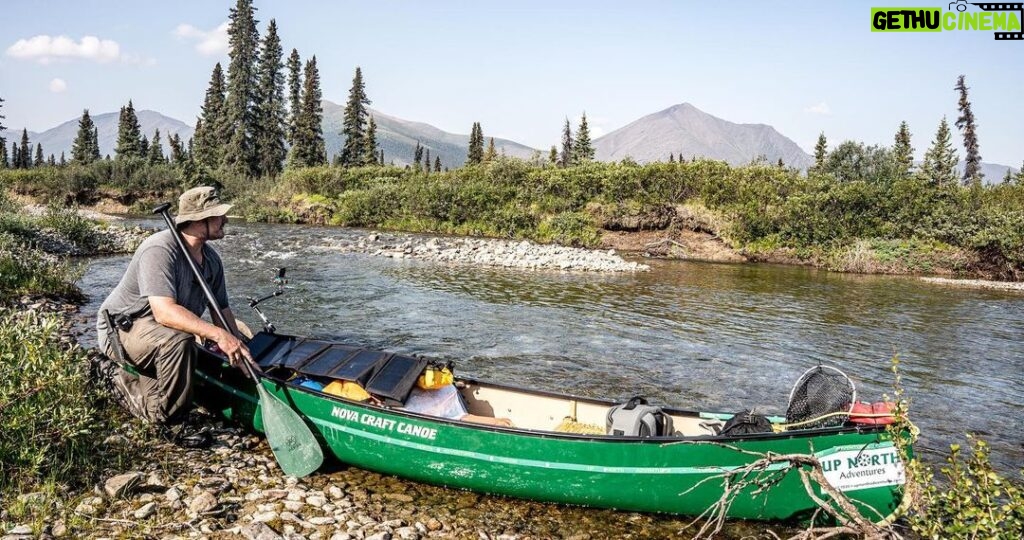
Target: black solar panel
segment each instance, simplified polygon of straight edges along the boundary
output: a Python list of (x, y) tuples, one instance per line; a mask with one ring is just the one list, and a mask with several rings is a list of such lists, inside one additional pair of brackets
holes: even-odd
[(426, 364), (428, 360), (399, 355), (394, 355), (376, 372), (365, 386), (368, 393), (399, 402), (404, 402), (416, 380)]
[(355, 347), (335, 344), (302, 367), (301, 372), (308, 375), (327, 377), (333, 371), (345, 363), (346, 360), (354, 355), (354, 353), (362, 349)]
[(380, 364), (390, 354), (380, 351), (362, 350), (349, 359), (342, 365), (335, 370), (327, 374), (329, 377), (357, 382), (361, 385), (365, 387), (366, 383), (375, 372)]

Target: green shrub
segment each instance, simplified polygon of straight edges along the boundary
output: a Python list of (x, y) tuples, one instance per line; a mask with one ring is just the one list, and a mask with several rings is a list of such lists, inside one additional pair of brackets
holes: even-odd
[(922, 487), (920, 497), (909, 515), (909, 522), (914, 532), (926, 538), (967, 538), (1018, 539), (1024, 537), (1024, 489), (1018, 482), (1005, 478), (991, 467), (987, 442), (968, 435), (968, 451), (966, 457), (958, 444), (951, 445), (951, 452), (940, 471), (944, 477), (944, 483), (935, 483), (931, 468), (916, 461), (911, 464), (911, 475)]
[(73, 243), (81, 249), (88, 250), (95, 248), (98, 241), (96, 230), (91, 221), (81, 216), (76, 207), (65, 207), (53, 201), (47, 207), (45, 214), (39, 221), (40, 226), (51, 228), (59, 235)]
[(64, 482), (83, 476), (82, 471), (92, 469), (97, 414), (87, 384), (87, 363), (80, 349), (60, 345), (60, 319), (56, 316), (39, 315), (34, 312), (17, 312), (0, 308), (0, 491), (5, 499), (20, 488), (49, 480)]
[(26, 245), (24, 240), (8, 233), (0, 232), (0, 302), (15, 295), (32, 294), (77, 298), (80, 294), (74, 283), (78, 278), (78, 269), (72, 267), (65, 261), (56, 259)]
[(560, 214), (541, 222), (538, 232), (538, 240), (548, 242), (556, 242), (560, 244), (582, 247), (594, 247), (600, 242), (600, 233), (593, 224), (592, 219), (588, 214), (580, 212), (568, 212)]

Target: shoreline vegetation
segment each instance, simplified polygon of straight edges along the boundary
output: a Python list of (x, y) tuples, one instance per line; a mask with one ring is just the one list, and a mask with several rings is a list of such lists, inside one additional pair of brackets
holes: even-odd
[[(349, 468), (298, 480), (280, 474), (265, 440), (220, 420), (205, 417), (217, 440), (210, 451), (187, 451), (170, 445), (119, 408), (92, 372), (90, 358), (97, 353), (81, 349), (70, 329), (83, 297), (74, 284), (79, 272), (67, 261), (68, 254), (130, 253), (150, 231), (95, 224), (74, 210), (52, 206), (33, 216), (0, 193), (0, 311), (0, 532), (4, 538), (129, 536), (134, 535), (187, 538), (231, 536), (260, 537), (415, 539), (441, 537), (519, 538), (571, 536), (583, 538), (637, 534), (700, 534), (698, 522), (667, 520), (674, 532), (665, 532), (665, 517), (631, 514), (628, 520), (594, 525), (589, 517), (581, 521), (582, 531), (564, 531), (559, 521), (533, 520), (544, 505), (499, 500), (427, 486), (404, 487), (385, 477)], [(985, 442), (971, 437), (965, 450), (953, 444), (939, 485), (931, 468), (915, 460), (908, 471), (908, 492), (914, 495), (907, 515), (888, 528), (855, 529), (850, 525), (802, 530), (779, 524), (734, 523), (729, 530), (746, 537), (774, 529), (801, 538), (844, 534), (892, 537), (964, 537), (1018, 538), (1024, 530), (1024, 493), (1019, 480), (1005, 478), (990, 467)], [(904, 403), (895, 362), (896, 400)], [(700, 530), (720, 530), (721, 521), (708, 521)], [(550, 511), (569, 514), (586, 510), (562, 508)]]
[(843, 272), (930, 276), (998, 281), (1024, 280), (1024, 182), (1008, 182), (994, 185), (937, 183), (919, 175), (841, 179), (833, 173), (816, 170), (805, 172), (760, 162), (738, 167), (706, 160), (646, 164), (593, 162), (567, 168), (501, 156), (478, 164), (440, 172), (389, 166), (286, 168), (279, 176), (254, 179), (222, 171), (190, 180), (180, 166), (102, 160), (89, 164), (0, 171), (0, 185), (22, 200), (60, 201), (110, 212), (148, 212), (158, 201), (173, 200), (178, 192), (196, 183), (217, 184), (236, 205), (235, 211), (250, 221), (360, 227), (384, 231), (479, 237), (638, 253), (646, 256), (728, 262), (761, 262), (804, 265)]

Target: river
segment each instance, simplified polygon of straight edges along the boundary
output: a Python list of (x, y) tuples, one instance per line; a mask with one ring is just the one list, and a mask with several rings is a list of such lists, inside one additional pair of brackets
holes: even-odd
[[(879, 401), (892, 391), (891, 359), (897, 353), (913, 420), (923, 433), (915, 449), (928, 461), (937, 464), (953, 442), (963, 442), (966, 431), (990, 441), (993, 463), (1002, 473), (1016, 477), (1024, 461), (1024, 295), (1012, 292), (942, 287), (910, 277), (840, 274), (803, 267), (648, 260), (651, 272), (615, 274), (564, 273), (457, 266), (329, 250), (330, 239), (364, 236), (364, 230), (231, 222), (227, 238), (216, 243), (228, 270), (230, 300), (235, 312), (255, 327), (256, 320), (245, 306), (246, 297), (271, 293), (277, 266), (287, 266), (290, 285), (285, 295), (263, 305), (281, 332), (351, 340), (372, 347), (456, 360), (456, 372), (518, 385), (621, 399), (640, 394), (654, 402), (692, 409), (736, 412), (749, 407), (768, 414), (784, 414), (792, 385), (805, 369), (820, 364), (838, 367), (854, 379), (860, 400)], [(128, 256), (89, 259), (80, 285), (91, 301), (82, 311), (93, 312), (124, 272)], [(138, 223), (158, 228), (159, 222), (144, 219)]]

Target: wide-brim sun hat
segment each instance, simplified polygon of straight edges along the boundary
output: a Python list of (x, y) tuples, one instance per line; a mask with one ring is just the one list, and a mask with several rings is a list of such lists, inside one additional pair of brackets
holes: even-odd
[(216, 188), (204, 186), (187, 190), (179, 197), (178, 212), (174, 224), (179, 225), (193, 221), (200, 221), (210, 217), (226, 215), (232, 204), (222, 203)]

